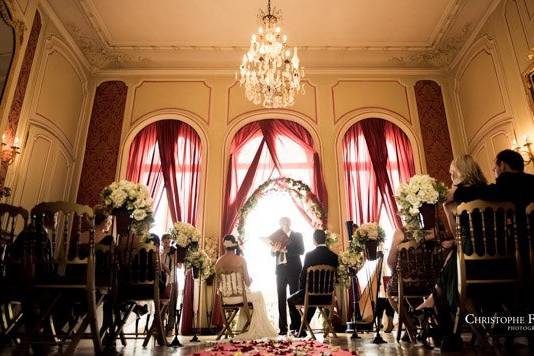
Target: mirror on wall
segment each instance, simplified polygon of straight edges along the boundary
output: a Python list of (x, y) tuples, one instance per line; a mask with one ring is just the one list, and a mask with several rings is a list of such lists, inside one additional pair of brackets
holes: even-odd
[(11, 16), (4, 1), (0, 0), (0, 102), (2, 101), (6, 87), (7, 81), (12, 64), (15, 51), (15, 31), (12, 24), (13, 24)]

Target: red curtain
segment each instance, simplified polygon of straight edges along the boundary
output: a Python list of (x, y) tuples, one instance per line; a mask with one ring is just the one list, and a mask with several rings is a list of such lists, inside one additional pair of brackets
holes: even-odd
[[(222, 226), (223, 235), (232, 233), (236, 225), (239, 210), (258, 186), (268, 179), (276, 177), (288, 177), (301, 180), (306, 183), (317, 197), (325, 210), (327, 209), (327, 195), (319, 155), (314, 149), (312, 137), (306, 129), (299, 124), (288, 120), (261, 120), (246, 125), (237, 132), (232, 142), (227, 169), (227, 178)], [(305, 163), (297, 163), (292, 161), (294, 155), (286, 153), (292, 149), (293, 145), (297, 145), (307, 156)], [(220, 325), (221, 319), (218, 306), (219, 299), (214, 307), (213, 325)], [(308, 221), (312, 222), (312, 217), (308, 216), (303, 206), (294, 200), (299, 210)], [(247, 145), (249, 156), (243, 160), (243, 148)]]
[(408, 138), (400, 128), (386, 120), (372, 118), (358, 122), (347, 131), (343, 141), (344, 168), (346, 180), (345, 188), (348, 199), (349, 217), (358, 224), (373, 221), (379, 222), (380, 212), (383, 204), (390, 219), (397, 228), (402, 226), (394, 196), (394, 191), (399, 184), (406, 181), (415, 174), (415, 170), (412, 149)]
[[(157, 209), (165, 190), (168, 205), (173, 222), (181, 221), (196, 225), (200, 182), (201, 142), (195, 130), (186, 123), (175, 120), (160, 120), (146, 127), (135, 137), (131, 145), (127, 170), (127, 179), (145, 184), (148, 186), (155, 203), (154, 209)], [(183, 333), (190, 333), (192, 329), (193, 309), (193, 280), (190, 272), (185, 278), (184, 295), (184, 302), (181, 329)]]
[[(227, 176), (227, 188), (225, 194), (225, 209), (223, 217), (222, 228), (224, 234), (231, 233), (235, 227), (239, 210), (246, 200), (260, 184), (276, 175), (300, 179), (309, 184), (312, 191), (316, 194), (324, 209), (327, 209), (327, 194), (318, 153), (314, 150), (312, 138), (308, 131), (300, 125), (294, 122), (285, 120), (261, 120), (247, 125), (237, 132), (231, 145)], [(283, 152), (279, 152), (279, 148), (284, 146), (281, 141), (282, 137), (286, 138), (303, 148), (310, 157), (310, 179), (299, 177), (291, 177), (292, 165), (288, 162)], [(256, 151), (247, 168), (245, 175), (241, 177), (238, 173), (238, 156), (244, 145), (254, 138), (258, 139)], [(263, 169), (257, 170), (261, 161)], [(299, 206), (299, 210), (304, 213), (304, 209)], [(271, 169), (264, 169), (267, 165)]]
[[(394, 192), (401, 182), (405, 182), (415, 174), (415, 169), (411, 145), (408, 138), (400, 128), (386, 120), (372, 118), (358, 122), (347, 131), (343, 141), (343, 152), (345, 179), (345, 189), (348, 200), (349, 217), (359, 225), (368, 222), (379, 222), (382, 209), (384, 207), (389, 219), (397, 229), (402, 226), (394, 196)], [(349, 293), (349, 315), (352, 315), (352, 293)], [(366, 295), (365, 291), (362, 295), (363, 305), (372, 305), (365, 302)], [(362, 310), (363, 315), (366, 310)]]

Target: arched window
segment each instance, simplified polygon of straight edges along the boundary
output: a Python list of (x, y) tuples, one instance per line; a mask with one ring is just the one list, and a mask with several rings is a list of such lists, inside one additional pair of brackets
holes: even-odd
[[(397, 207), (394, 196), (394, 192), (401, 183), (406, 181), (415, 174), (415, 168), (411, 144), (407, 136), (399, 127), (388, 121), (381, 119), (371, 118), (356, 122), (346, 133), (343, 140), (343, 166), (344, 170), (348, 217), (358, 225), (369, 222), (378, 222), (384, 229), (386, 233), (385, 250), (383, 254), (387, 255), (394, 229), (401, 227), (401, 222), (397, 212)], [(369, 262), (358, 273), (358, 280), (362, 291), (366, 288), (372, 277), (376, 262)], [(387, 264), (383, 263), (383, 276), (392, 276)], [(368, 294), (363, 294), (359, 304), (365, 306), (371, 305), (366, 300)], [(384, 286), (382, 282), (380, 295), (384, 295)], [(349, 309), (353, 306), (349, 302)], [(369, 312), (366, 308), (363, 313)]]
[(368, 222), (377, 222), (386, 217), (389, 226), (400, 227), (400, 222), (394, 197), (394, 193), (400, 183), (406, 181), (415, 174), (414, 160), (410, 141), (404, 132), (397, 126), (386, 120), (372, 118), (360, 121), (352, 126), (346, 133), (343, 140), (343, 163), (345, 179), (345, 190), (347, 198), (349, 218), (359, 225)]
[[(324, 206), (327, 198), (318, 155), (314, 148), (313, 141), (309, 132), (303, 127), (295, 122), (284, 120), (263, 120), (247, 124), (235, 134), (230, 149), (223, 221), (223, 233), (231, 233), (235, 230), (239, 210), (255, 190), (263, 183), (271, 178), (286, 177), (299, 180), (308, 185)], [(252, 289), (262, 290), (269, 316), (276, 323), (278, 317), (277, 306), (276, 281), (274, 271), (274, 261), (271, 255), (268, 240), (263, 239), (279, 228), (278, 222), (281, 216), (288, 216), (292, 222), (291, 229), (303, 233), (305, 250), (311, 249), (313, 245), (312, 238), (313, 228), (310, 217), (303, 207), (287, 193), (280, 192), (263, 196), (258, 200), (244, 222), (245, 230), (244, 256), (248, 262), (249, 272), (253, 281)]]
[(316, 194), (325, 208), (327, 203), (327, 196), (318, 155), (314, 148), (313, 141), (308, 131), (300, 125), (294, 122), (286, 120), (261, 120), (249, 124), (240, 129), (235, 135), (231, 145), (227, 176), (227, 185), (225, 197), (226, 208), (224, 212), (223, 223), (223, 233), (230, 233), (234, 230), (239, 209), (258, 186), (268, 179), (283, 176), (301, 180), (310, 186), (311, 190)]
[(196, 221), (200, 184), (201, 142), (200, 138), (194, 129), (186, 123), (176, 120), (161, 120), (147, 126), (138, 133), (131, 144), (127, 170), (127, 179), (147, 185), (154, 200), (155, 220), (154, 232), (160, 235), (168, 230), (173, 221), (184, 221), (195, 225)]

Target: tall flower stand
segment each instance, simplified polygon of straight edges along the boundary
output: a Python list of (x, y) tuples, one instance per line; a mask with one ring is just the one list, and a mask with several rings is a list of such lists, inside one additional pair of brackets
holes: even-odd
[(360, 294), (359, 287), (359, 283), (356, 270), (352, 268), (351, 272), (352, 276), (351, 277), (351, 287), (353, 298), (353, 311), (352, 322), (347, 327), (347, 332), (352, 332), (351, 339), (358, 339), (361, 337), (358, 335), (357, 326), (358, 322), (361, 321), (362, 317), (359, 308)]
[[(383, 258), (384, 256), (382, 251), (377, 251), (376, 254), (378, 258), (377, 261), (378, 265), (376, 270), (377, 286), (375, 296), (375, 302), (373, 306), (373, 312), (375, 324), (376, 332), (375, 338), (373, 340), (373, 344), (380, 344), (387, 343), (382, 337), (380, 333), (381, 320), (377, 313), (378, 305), (378, 298), (380, 290), (380, 286), (382, 277), (382, 272)], [(372, 293), (372, 288), (369, 288), (369, 292)]]
[(194, 284), (193, 286), (194, 290), (198, 291), (198, 293), (193, 293), (194, 297), (193, 300), (193, 312), (194, 310), (193, 326), (194, 334), (190, 342), (198, 342), (200, 341), (197, 335), (199, 327), (199, 317), (200, 295), (201, 282), (200, 279), (200, 270), (197, 268), (193, 268), (192, 271)]

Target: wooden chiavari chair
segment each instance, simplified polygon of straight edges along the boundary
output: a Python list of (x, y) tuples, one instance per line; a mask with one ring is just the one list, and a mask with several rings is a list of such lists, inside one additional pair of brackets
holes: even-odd
[(246, 286), (242, 269), (235, 270), (221, 271), (216, 273), (216, 292), (221, 298), (220, 308), (223, 319), (223, 329), (217, 334), (217, 341), (225, 334), (225, 338), (234, 336), (235, 330), (234, 332), (230, 326), (241, 308), (246, 317), (246, 322), (241, 332), (246, 330), (250, 324), (252, 316), (253, 308), (252, 303), (248, 302), (246, 294)]
[[(479, 200), (461, 204), (457, 207), (456, 216), (456, 233), (458, 272), (459, 306), (455, 320), (455, 333), (460, 330), (462, 317), (467, 312), (478, 316), (479, 312), (478, 303), (491, 301), (494, 305), (486, 308), (486, 312), (503, 312), (508, 313), (518, 303), (522, 273), (517, 232), (515, 204), (507, 202), (491, 202)], [(493, 330), (489, 327), (470, 325), (471, 330), (484, 346), (491, 347), (488, 337), (497, 335), (498, 330)], [(483, 297), (482, 293), (487, 295), (488, 291), (493, 297), (489, 299)], [(500, 310), (495, 310), (497, 303)]]
[[(6, 204), (0, 204), (0, 289), (2, 292), (0, 294), (0, 333), (7, 338), (11, 338), (10, 335), (17, 327), (22, 319), (23, 314), (20, 304), (25, 294), (21, 287), (21, 272), (23, 268), (21, 259), (16, 260), (15, 256), (13, 256), (13, 245), (17, 233), (25, 229), (28, 222), (28, 211), (23, 208)], [(17, 338), (12, 339), (17, 342)]]
[(307, 320), (308, 310), (311, 306), (317, 308), (324, 319), (325, 323), (324, 337), (331, 333), (333, 337), (337, 337), (332, 323), (332, 319), (334, 308), (334, 300), (336, 276), (336, 268), (328, 265), (315, 265), (307, 268), (306, 275), (306, 286), (303, 304), (295, 304), (301, 316), (301, 325), (298, 334), (302, 334), (305, 326), (314, 341), (316, 338)]
[[(399, 316), (399, 320), (397, 334), (397, 341), (399, 341), (401, 336), (402, 326), (407, 323), (408, 313), (407, 306), (414, 306), (412, 301), (420, 301), (424, 298), (428, 297), (432, 292), (440, 269), (443, 261), (439, 245), (434, 239), (420, 242), (413, 239), (406, 239), (399, 244), (396, 270), (398, 283), (397, 309)], [(415, 330), (406, 329), (412, 343), (416, 341)]]
[[(95, 285), (95, 262), (94, 217), (93, 210), (88, 206), (64, 202), (47, 202), (36, 205), (31, 212), (32, 220), (39, 220), (44, 222), (44, 226), (52, 243), (53, 267), (52, 273), (45, 275), (36, 275), (33, 287), (34, 293), (30, 303), (31, 307), (38, 305), (40, 312), (31, 322), (31, 326), (26, 332), (26, 340), (29, 344), (45, 342), (67, 347), (65, 354), (73, 354), (81, 338), (85, 336), (84, 331), (90, 326), (95, 353), (102, 352), (102, 345), (98, 333), (96, 312), (97, 306), (102, 303), (103, 295), (97, 299)], [(84, 227), (89, 231), (88, 255), (80, 258), (79, 239)], [(76, 314), (77, 320), (64, 321), (62, 314), (66, 309), (78, 307)], [(41, 326), (46, 323), (51, 334), (49, 339), (39, 338), (35, 340), (34, 335), (41, 336)]]
[(529, 252), (530, 277), (529, 283), (533, 283), (534, 279), (534, 202), (529, 204), (526, 208), (526, 214), (527, 230), (526, 228), (528, 244)]
[[(168, 345), (164, 329), (164, 317), (167, 313), (170, 300), (170, 296), (162, 296), (160, 283), (161, 266), (159, 246), (151, 242), (138, 243), (133, 249), (126, 249), (116, 252), (121, 262), (119, 278), (117, 285), (117, 299), (114, 308), (114, 316), (115, 322), (110, 331), (109, 337), (113, 339), (119, 337), (124, 346), (126, 343), (126, 337), (123, 331), (126, 321), (133, 311), (136, 305), (143, 302), (154, 302), (154, 318), (152, 324), (148, 330), (142, 345), (146, 347), (153, 336), (160, 346)], [(119, 308), (120, 305), (125, 306), (122, 316)]]

